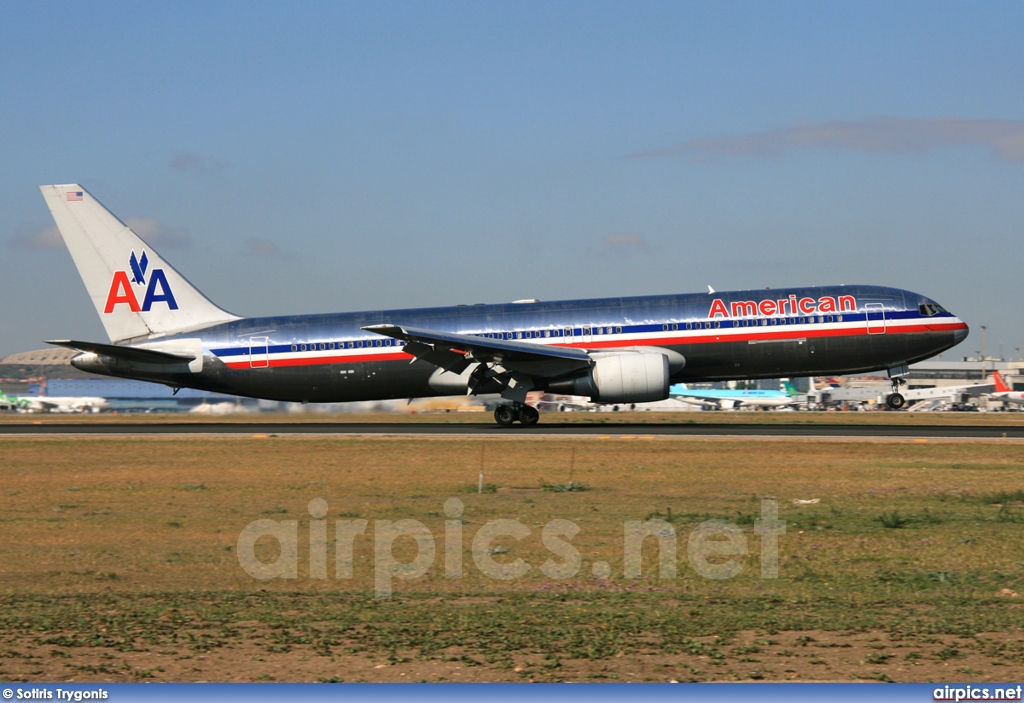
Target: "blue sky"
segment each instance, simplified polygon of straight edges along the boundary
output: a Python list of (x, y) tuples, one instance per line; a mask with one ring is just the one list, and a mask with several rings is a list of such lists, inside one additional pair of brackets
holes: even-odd
[(929, 295), (965, 318), (974, 330), (955, 356), (981, 350), (980, 325), (988, 325), (988, 353), (1013, 357), (1024, 342), (1019, 290), (1024, 249), (1024, 4), (1017, 2), (698, 3), (694, 2), (80, 3), (9, 3), (0, 13), (0, 129), (4, 167), (0, 172), (0, 356), (39, 347), (50, 338), (106, 339), (36, 186), (79, 181), (141, 234), (214, 301), (237, 314), (256, 315), (636, 294), (841, 283), (893, 284)]

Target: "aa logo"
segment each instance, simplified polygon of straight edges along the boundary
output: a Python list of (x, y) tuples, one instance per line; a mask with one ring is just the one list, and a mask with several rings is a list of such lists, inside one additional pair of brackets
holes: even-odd
[[(149, 273), (147, 282), (148, 257), (144, 249), (140, 258), (132, 251), (129, 262), (131, 273), (130, 279), (127, 271), (116, 271), (113, 276), (104, 311), (105, 314), (113, 313), (117, 305), (127, 304), (132, 312), (149, 312), (155, 303), (165, 302), (170, 310), (177, 310), (178, 306), (172, 292), (163, 269), (155, 268)], [(139, 304), (135, 287), (145, 288), (142, 305)]]

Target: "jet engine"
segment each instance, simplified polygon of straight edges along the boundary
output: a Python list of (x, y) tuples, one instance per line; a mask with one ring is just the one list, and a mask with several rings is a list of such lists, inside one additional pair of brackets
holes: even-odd
[(666, 355), (655, 352), (638, 352), (619, 353), (591, 353), (595, 363), (585, 376), (553, 381), (548, 384), (548, 392), (574, 395), (589, 396), (593, 401), (603, 403), (630, 403), (660, 401), (669, 397), (669, 360)]

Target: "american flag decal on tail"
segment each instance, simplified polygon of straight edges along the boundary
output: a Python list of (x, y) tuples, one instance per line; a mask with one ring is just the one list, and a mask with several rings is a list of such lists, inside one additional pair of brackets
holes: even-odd
[(67, 201), (83, 201), (83, 191), (70, 191), (66, 193)]

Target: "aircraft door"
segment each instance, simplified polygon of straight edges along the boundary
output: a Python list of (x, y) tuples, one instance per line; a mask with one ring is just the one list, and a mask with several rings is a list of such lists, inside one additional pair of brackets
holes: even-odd
[(269, 338), (265, 336), (255, 337), (250, 338), (249, 342), (250, 360), (250, 368), (265, 368), (269, 367)]
[(884, 307), (882, 303), (867, 303), (865, 306), (867, 334), (885, 334), (886, 330), (886, 323)]

